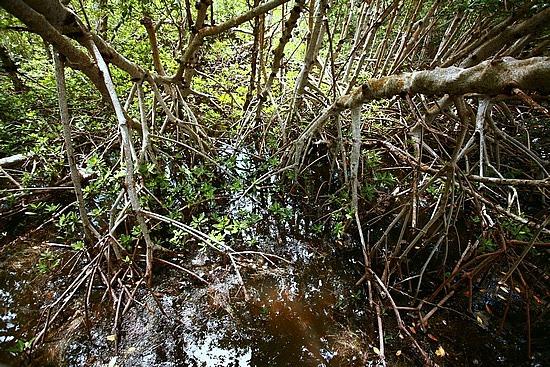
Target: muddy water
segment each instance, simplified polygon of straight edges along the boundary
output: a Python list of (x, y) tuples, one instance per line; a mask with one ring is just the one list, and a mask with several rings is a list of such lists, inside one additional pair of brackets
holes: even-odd
[[(123, 366), (322, 366), (353, 365), (362, 358), (361, 348), (349, 349), (336, 343), (337, 336), (345, 330), (338, 320), (343, 322), (348, 319), (347, 313), (355, 313), (358, 321), (367, 315), (350, 291), (356, 279), (354, 262), (348, 262), (348, 270), (336, 273), (331, 262), (320, 262), (315, 260), (284, 267), (275, 267), (264, 264), (242, 271), (249, 300), (244, 300), (241, 286), (231, 266), (205, 269), (215, 281), (208, 287), (197, 288), (195, 284), (169, 269), (162, 269), (167, 272), (158, 279), (162, 284), (157, 287), (156, 293), (166, 315), (161, 314), (151, 295), (141, 294), (146, 301), (144, 307), (135, 307), (122, 323), (117, 364)], [(96, 353), (94, 363), (108, 363), (114, 356), (109, 348), (109, 342), (98, 341), (103, 347), (104, 353), (98, 353), (83, 337), (79, 342), (88, 349), (85, 354)], [(357, 346), (361, 345), (362, 341), (356, 340)]]
[[(372, 348), (378, 345), (374, 313), (368, 307), (363, 288), (353, 286), (361, 274), (361, 265), (355, 259), (360, 255), (353, 250), (294, 240), (287, 249), (291, 249), (296, 260), (292, 265), (281, 262), (274, 264), (253, 257), (241, 262), (241, 274), (245, 280), (248, 301), (244, 299), (243, 290), (231, 265), (211, 256), (203, 259), (198, 272), (212, 280), (209, 286), (201, 286), (172, 268), (158, 266), (153, 293), (141, 289), (136, 297), (140, 302), (125, 315), (118, 337), (116, 354), (114, 341), (110, 340), (112, 319), (98, 311), (88, 335), (78, 312), (69, 311), (63, 328), (50, 337), (41, 355), (34, 354), (34, 359), (23, 361), (22, 365), (79, 366), (256, 366), (376, 366), (378, 359)], [(512, 307), (512, 329), (505, 329), (500, 335), (496, 335), (499, 308), (504, 307), (502, 299), (481, 291), (475, 298), (474, 310), (482, 315), (488, 302), (494, 315), (485, 315), (483, 328), (470, 317), (452, 312), (435, 314), (424, 333), (417, 326), (415, 337), (441, 366), (543, 366), (548, 357), (544, 353), (548, 337), (543, 330), (535, 330), (537, 347), (531, 364), (525, 357), (526, 340), (522, 334), (513, 334), (513, 327), (519, 330), (524, 322), (520, 307)], [(30, 338), (38, 316), (39, 298), (20, 296), (39, 292), (32, 284), (33, 280), (25, 280), (25, 273), (4, 272), (1, 285), (2, 307), (1, 347), (13, 345), (14, 338)], [(386, 308), (384, 318), (387, 359), (390, 366), (422, 366), (422, 361), (406, 339), (401, 339), (390, 310)], [(21, 356), (2, 350), (2, 361), (14, 366), (22, 364)], [(410, 328), (418, 321), (413, 315), (403, 315), (404, 321)], [(438, 357), (434, 353), (442, 345), (446, 351), (446, 357)], [(493, 283), (480, 284), (476, 289), (487, 288)], [(154, 295), (162, 306), (160, 311)]]
[[(17, 241), (15, 247), (2, 247), (0, 277), (0, 362), (10, 365), (53, 366), (248, 366), (377, 366), (379, 359), (374, 348), (378, 346), (376, 314), (369, 306), (366, 287), (354, 285), (362, 275), (361, 257), (358, 244), (351, 238), (339, 241), (307, 235), (311, 223), (299, 213), (284, 222), (260, 211), (264, 219), (255, 228), (256, 243), (254, 250), (277, 255), (291, 263), (248, 253), (237, 257), (239, 268), (246, 290), (242, 286), (231, 263), (212, 252), (197, 251), (186, 265), (210, 281), (209, 287), (198, 284), (175, 269), (165, 266), (156, 266), (153, 292), (142, 289), (136, 295), (137, 302), (124, 317), (115, 343), (113, 339), (111, 305), (99, 302), (92, 312), (92, 324), (88, 332), (78, 305), (68, 308), (59, 330), (51, 333), (43, 348), (29, 359), (14, 350), (16, 340), (29, 341), (37, 330), (41, 307), (52, 300), (63, 286), (59, 280), (41, 276), (36, 270), (36, 264), (47, 246)], [(521, 295), (512, 295), (507, 326), (497, 334), (507, 300), (498, 297), (494, 279), (488, 277), (474, 287), (473, 315), (467, 312), (467, 295), (457, 295), (450, 306), (459, 312), (441, 310), (434, 316), (424, 330), (418, 326), (418, 315), (402, 313), (403, 320), (421, 346), (442, 366), (544, 366), (549, 362), (550, 340), (544, 318), (533, 324), (533, 360), (526, 359), (525, 308)], [(386, 355), (389, 366), (422, 366), (422, 360), (406, 338), (397, 329), (391, 308), (382, 306)], [(266, 208), (270, 203), (253, 204), (245, 201), (231, 210)], [(444, 357), (436, 354), (440, 347), (446, 351)], [(97, 288), (98, 298), (104, 290)], [(483, 319), (481, 325), (474, 315)], [(180, 259), (167, 259), (176, 263)]]

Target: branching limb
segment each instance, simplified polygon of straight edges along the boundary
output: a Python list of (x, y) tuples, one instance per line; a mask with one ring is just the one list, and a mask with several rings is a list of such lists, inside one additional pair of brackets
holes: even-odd
[(108, 68), (101, 54), (95, 44), (91, 41), (91, 45), (98, 65), (102, 72), (104, 80), (106, 86), (119, 123), (119, 131), (121, 135), (124, 159), (126, 168), (125, 181), (126, 190), (133, 210), (141, 229), (142, 234), (146, 244), (146, 271), (145, 275), (147, 280), (149, 284), (152, 276), (153, 258), (153, 251), (157, 249), (161, 249), (161, 247), (153, 242), (149, 234), (149, 229), (141, 212), (141, 206), (139, 200), (138, 194), (135, 187), (134, 176), (134, 162), (132, 158), (132, 145), (126, 118), (117, 96)]
[(405, 326), (401, 318), (398, 308), (393, 299), (390, 293), (387, 288), (381, 280), (376, 274), (373, 270), (369, 269), (369, 272), (383, 292), (383, 293), (387, 298), (389, 300), (397, 320), (398, 328), (408, 336), (415, 347), (422, 355), (427, 366), (438, 366), (429, 356), (418, 343), (410, 333)]
[(71, 136), (71, 131), (67, 98), (64, 68), (64, 63), (59, 54), (54, 50), (54, 58), (58, 96), (63, 133), (69, 166), (72, 180), (78, 205), (80, 216), (82, 221), (85, 234), (88, 240), (99, 239), (101, 236), (89, 219), (85, 205), (79, 172), (76, 163)]

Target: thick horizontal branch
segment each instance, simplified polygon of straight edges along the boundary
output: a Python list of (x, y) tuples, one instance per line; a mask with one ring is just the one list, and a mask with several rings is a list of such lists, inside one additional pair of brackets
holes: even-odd
[(469, 93), (476, 93), (494, 95), (504, 93), (511, 94), (515, 87), (525, 91), (534, 91), (546, 94), (550, 92), (550, 57), (537, 57), (524, 60), (518, 60), (508, 57), (499, 60), (487, 61), (470, 68), (464, 68), (452, 67), (406, 73), (369, 80), (361, 86), (355, 89), (349, 94), (340, 97), (313, 121), (297, 140), (298, 149), (295, 153), (301, 153), (301, 146), (313, 134), (324, 126), (330, 117), (346, 109), (350, 109), (372, 100), (392, 97), (397, 95), (416, 94), (440, 95), (445, 94), (461, 95)]
[(397, 95), (410, 94), (418, 94), (439, 95), (443, 94), (460, 95), (468, 93), (476, 93), (493, 95), (500, 94), (508, 94), (515, 88), (546, 93), (550, 93), (550, 57), (539, 57), (522, 60), (507, 57), (502, 59), (487, 61), (470, 68), (464, 68), (452, 67), (406, 73), (369, 80), (349, 94), (341, 97), (336, 101), (336, 106), (341, 109), (353, 108), (371, 100), (385, 98), (390, 98)]
[(51, 24), (43, 14), (39, 13), (22, 1), (18, 0), (6, 0), (0, 2), (0, 5), (26, 25), (34, 32), (41, 36), (47, 43), (52, 44), (57, 51), (65, 56), (71, 67), (82, 71), (92, 82), (104, 97), (108, 95), (102, 79), (101, 73), (91, 58), (80, 49), (73, 44), (70, 39), (66, 37), (57, 29)]

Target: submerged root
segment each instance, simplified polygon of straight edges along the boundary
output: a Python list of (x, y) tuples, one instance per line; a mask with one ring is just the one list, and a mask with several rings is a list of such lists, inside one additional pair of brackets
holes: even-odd
[[(521, 284), (525, 294), (532, 294), (535, 288), (544, 288), (543, 283), (524, 280), (526, 267), (547, 277), (546, 269), (526, 265), (526, 260), (536, 248), (545, 248), (550, 240), (549, 214), (540, 203), (550, 199), (548, 164), (534, 149), (505, 133), (502, 125), (516, 122), (507, 120), (511, 112), (498, 116), (505, 103), (486, 95), (472, 98), (452, 97), (445, 108), (423, 120), (416, 114), (420, 121), (409, 130), (410, 143), (397, 135), (390, 137), (372, 130), (369, 124), (361, 124), (361, 108), (353, 107), (351, 119), (352, 140), (348, 141), (351, 172), (348, 188), (363, 255), (365, 274), (357, 284), (374, 282), (376, 294), (369, 293), (370, 308), (376, 311), (380, 333), (384, 328), (380, 314), (381, 303), (389, 302), (397, 318), (398, 327), (420, 353), (426, 364), (437, 365), (404, 325), (399, 314), (400, 309), (420, 313), (420, 325), (426, 324), (437, 311), (447, 307), (453, 297), (462, 292), (469, 294), (470, 318), (476, 318), (471, 309), (473, 288), (477, 281), (486, 277), (495, 268), (501, 267), (498, 276), (501, 284)], [(296, 141), (294, 163), (300, 168), (306, 160), (305, 147), (329, 116), (325, 112), (321, 118), (313, 122)], [(398, 207), (389, 207), (386, 212), (378, 213), (368, 208), (376, 203), (376, 197), (386, 193), (377, 188), (384, 172), (392, 172), (391, 193)], [(387, 223), (373, 244), (369, 243), (373, 223)], [(374, 147), (382, 149), (385, 160), (372, 161), (374, 157), (361, 149)], [(410, 302), (403, 305), (396, 304), (392, 297), (394, 290), (407, 296)], [(536, 104), (531, 114), (547, 113), (546, 109)], [(423, 259), (421, 263), (409, 269), (412, 257)], [(527, 299), (528, 331), (532, 318), (528, 312), (533, 299)], [(378, 349), (383, 362), (384, 344), (380, 336)], [(426, 295), (425, 285), (428, 281), (436, 286)], [(531, 174), (521, 170), (526, 164), (534, 168)], [(511, 173), (521, 171), (524, 177), (510, 178)], [(412, 99), (408, 98), (408, 108), (416, 108)], [(371, 143), (363, 143), (364, 135)], [(454, 120), (449, 126), (448, 115)], [(522, 100), (529, 100), (519, 92)], [(467, 231), (459, 227), (467, 225)]]

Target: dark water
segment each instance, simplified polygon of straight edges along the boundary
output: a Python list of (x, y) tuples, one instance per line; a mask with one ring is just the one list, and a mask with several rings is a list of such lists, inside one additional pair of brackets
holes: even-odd
[[(242, 257), (240, 270), (244, 279), (249, 300), (244, 300), (242, 288), (231, 265), (223, 263), (212, 254), (201, 259), (201, 264), (196, 271), (212, 280), (210, 286), (201, 286), (172, 268), (165, 266), (157, 268), (154, 293), (163, 307), (164, 315), (150, 293), (142, 289), (136, 294), (139, 301), (124, 317), (118, 337), (118, 355), (114, 351), (114, 342), (107, 337), (112, 333), (109, 315), (98, 311), (89, 335), (85, 330), (82, 316), (69, 310), (63, 328), (51, 336), (42, 351), (23, 363), (31, 365), (78, 366), (169, 366), (376, 366), (379, 360), (373, 349), (378, 346), (375, 313), (369, 309), (365, 288), (354, 286), (361, 274), (361, 264), (356, 261), (359, 255), (355, 249), (313, 242), (308, 243), (294, 239), (285, 246), (287, 257), (295, 257), (292, 266), (281, 261), (271, 264), (256, 255)], [(496, 336), (504, 301), (492, 293), (494, 284), (489, 281), (476, 287), (488, 292), (479, 292), (473, 309), (485, 320), (482, 326), (464, 309), (461, 313), (440, 311), (432, 318), (424, 332), (417, 325), (415, 337), (441, 366), (543, 366), (548, 357), (546, 353), (548, 338), (544, 323), (534, 328), (534, 359), (532, 363), (526, 359), (526, 338), (520, 333), (526, 317), (518, 294), (511, 299), (519, 305), (510, 309), (508, 322), (511, 326)], [(16, 339), (29, 340), (36, 329), (42, 299), (48, 298), (48, 283), (41, 289), (39, 280), (26, 263), (17, 270), (16, 256), (25, 256), (24, 247), (3, 257), (0, 294), (2, 298), (0, 339), (2, 362), (15, 366), (24, 361), (20, 353), (8, 352), (5, 347), (13, 347)], [(384, 313), (386, 357), (390, 366), (422, 366), (422, 361), (407, 339), (400, 337), (391, 310), (386, 306)], [(403, 320), (410, 328), (419, 320), (403, 312)], [(467, 297), (459, 295), (453, 306), (458, 309)], [(439, 358), (434, 352), (442, 346), (448, 355)], [(494, 314), (487, 315), (486, 304)]]
[[(54, 301), (66, 286), (64, 274), (68, 269), (41, 274), (37, 267), (43, 253), (54, 252), (64, 261), (72, 256), (71, 249), (56, 248), (39, 237), (53, 237), (45, 234), (28, 238), (22, 232), (2, 239), (0, 257), (0, 362), (13, 366), (25, 365), (38, 366), (286, 366), (382, 366), (378, 353), (379, 342), (376, 312), (371, 306), (366, 285), (355, 286), (364, 273), (359, 243), (349, 234), (337, 240), (326, 227), (324, 233), (313, 235), (312, 228), (319, 213), (307, 213), (300, 198), (290, 202), (282, 193), (241, 199), (229, 203), (227, 212), (250, 211), (260, 216), (261, 220), (247, 232), (231, 239), (231, 245), (239, 251), (252, 250), (256, 252), (234, 255), (248, 296), (228, 258), (207, 249), (192, 248), (185, 259), (166, 259), (195, 271), (211, 283), (207, 286), (166, 265), (156, 266), (152, 291), (141, 288), (137, 291), (135, 304), (124, 316), (114, 342), (112, 304), (100, 300), (104, 290), (99, 284), (93, 295), (96, 302), (90, 313), (91, 323), (87, 329), (82, 310), (83, 289), (63, 314), (40, 349), (30, 354), (21, 351), (39, 329), (44, 306)], [(507, 294), (497, 282), (499, 271), (495, 271), (472, 285), (473, 314), (468, 311), (468, 294), (459, 293), (430, 319), (428, 325), (420, 326), (418, 312), (400, 311), (403, 322), (424, 350), (441, 366), (550, 366), (550, 339), (548, 329), (546, 295), (538, 295), (541, 303), (531, 302), (532, 360), (527, 358), (527, 318), (525, 297), (506, 284)], [(408, 338), (399, 330), (389, 301), (376, 299), (381, 305), (387, 366), (423, 366), (423, 360)], [(266, 210), (276, 200), (290, 208), (285, 219)], [(398, 305), (408, 305), (409, 299), (396, 291), (391, 291)], [(415, 270), (426, 259), (418, 255), (408, 267)], [(428, 291), (437, 284), (427, 274), (424, 283)], [(504, 313), (508, 316), (503, 328), (499, 330)], [(276, 255), (282, 258), (264, 257), (260, 253)], [(432, 307), (425, 304), (424, 314)]]

